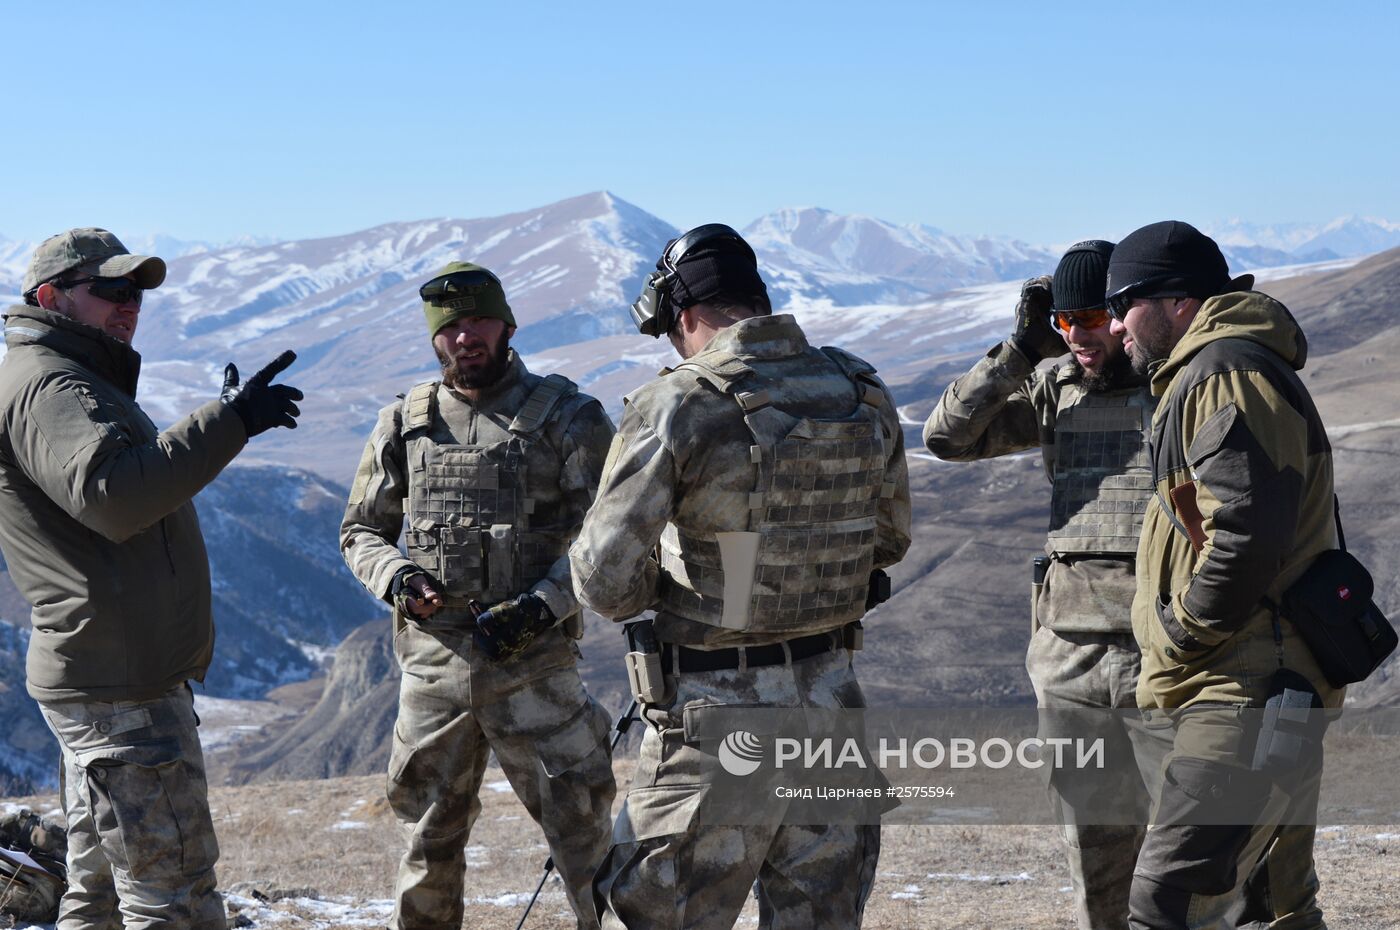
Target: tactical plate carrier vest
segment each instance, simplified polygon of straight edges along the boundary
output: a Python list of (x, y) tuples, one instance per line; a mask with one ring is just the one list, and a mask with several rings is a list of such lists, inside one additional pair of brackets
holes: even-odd
[(697, 532), (669, 523), (660, 540), (661, 610), (686, 619), (739, 631), (792, 634), (830, 630), (863, 616), (873, 561), (878, 500), (895, 492), (882, 485), (888, 455), (877, 411), (886, 398), (870, 367), (837, 349), (822, 349), (854, 385), (859, 401), (853, 414), (836, 420), (800, 417), (785, 412), (757, 370), (733, 354), (682, 363), (677, 369), (692, 369), (737, 403), (754, 440), (749, 457), (754, 473), (753, 491), (724, 509), (748, 515), (743, 531)]
[(547, 574), (556, 560), (567, 553), (569, 538), (563, 531), (530, 528), (536, 502), (545, 492), (557, 497), (559, 465), (546, 470), (538, 449), (540, 434), (560, 400), (576, 392), (576, 386), (561, 375), (550, 375), (540, 380), (505, 431), (497, 430), (498, 441), (472, 445), (438, 443), (431, 436), (437, 415), (438, 381), (416, 385), (403, 401), (402, 432), (405, 441), (409, 488), (406, 539), (409, 558), (442, 582), (449, 603), (471, 599), (487, 605), (517, 596)]
[(1145, 389), (1090, 393), (1077, 384), (1067, 384), (1059, 395), (1053, 445), (1045, 449), (1046, 468), (1053, 487), (1048, 547), (1056, 557), (1102, 555), (1135, 557), (1146, 506), (1154, 493), (1147, 444), (1155, 402)]

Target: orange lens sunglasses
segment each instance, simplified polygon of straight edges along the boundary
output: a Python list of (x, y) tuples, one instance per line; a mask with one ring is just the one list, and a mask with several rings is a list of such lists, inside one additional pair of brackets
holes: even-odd
[(1111, 320), (1107, 309), (1096, 309), (1073, 311), (1053, 311), (1052, 316), (1053, 323), (1061, 332), (1068, 334), (1073, 326), (1077, 325), (1085, 329), (1095, 329), (1105, 325)]

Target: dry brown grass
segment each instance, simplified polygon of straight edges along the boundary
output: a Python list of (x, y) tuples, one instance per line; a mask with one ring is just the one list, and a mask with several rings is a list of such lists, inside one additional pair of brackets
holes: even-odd
[[(383, 776), (213, 789), (211, 801), (223, 854), (219, 869), (221, 885), (247, 898), (254, 887), (275, 898), (286, 891), (330, 901), (387, 902), (401, 846), (398, 829), (383, 797)], [(1054, 826), (886, 826), (880, 868), (864, 926), (872, 930), (937, 927), (943, 930), (1071, 930), (1067, 870)], [(491, 789), (503, 776), (491, 768), (482, 793), (483, 811), (468, 845), (467, 926), (476, 930), (512, 930), (523, 906), (517, 897), (533, 891), (547, 852), (542, 837), (511, 792)], [(1400, 828), (1348, 826), (1320, 831), (1317, 851), (1323, 903), (1331, 926), (1359, 930), (1394, 930), (1400, 926), (1400, 896), (1394, 881), (1400, 859)], [(527, 925), (535, 930), (574, 927), (560, 885), (553, 879)], [(311, 902), (288, 899), (267, 906), (282, 914), (300, 917), (313, 927), (367, 926), (365, 912), (355, 921), (339, 920)], [(738, 926), (752, 926), (757, 914), (751, 901)], [(618, 763), (619, 781), (625, 783), (631, 760)], [(50, 799), (30, 799), (48, 807)]]

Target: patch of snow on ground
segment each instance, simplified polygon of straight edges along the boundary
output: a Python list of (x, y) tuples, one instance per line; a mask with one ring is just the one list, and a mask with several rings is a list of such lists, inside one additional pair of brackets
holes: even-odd
[(375, 900), (359, 902), (347, 897), (328, 899), (305, 897), (290, 898), (269, 902), (225, 892), (224, 897), (230, 912), (247, 918), (255, 928), (275, 924), (292, 923), (310, 930), (331, 930), (335, 928), (362, 927), (384, 927), (395, 908), (392, 900)]
[(1400, 427), (1400, 418), (1390, 420), (1359, 423), (1327, 428), (1328, 438), (1334, 440), (1358, 433), (1396, 427)]
[(897, 900), (919, 899), (922, 898), (922, 890), (919, 886), (911, 884), (905, 884), (901, 890), (891, 893), (890, 898)]
[(931, 880), (1007, 884), (1014, 882), (1034, 881), (1033, 875), (1024, 871), (1015, 875), (999, 875), (964, 873), (930, 873), (925, 877)]
[(331, 830), (353, 830), (368, 829), (368, 824), (362, 821), (346, 820), (338, 822), (330, 827)]
[(499, 793), (508, 793), (513, 791), (509, 781), (503, 779), (491, 782), (485, 786), (490, 790)]

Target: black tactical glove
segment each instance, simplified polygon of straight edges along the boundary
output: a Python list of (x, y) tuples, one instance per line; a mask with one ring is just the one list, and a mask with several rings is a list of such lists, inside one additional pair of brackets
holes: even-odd
[(553, 626), (556, 619), (543, 600), (533, 593), (524, 593), (512, 600), (501, 602), (482, 612), (476, 618), (476, 630), (473, 636), (476, 646), (493, 660), (503, 661), (523, 653), (538, 635)]
[(300, 411), (295, 401), (302, 400), (304, 395), (300, 390), (285, 384), (272, 385), (270, 380), (295, 362), (296, 352), (286, 350), (240, 386), (238, 368), (231, 362), (226, 367), (223, 387), (220, 399), (235, 410), (243, 422), (250, 438), (277, 426), (294, 428)]
[(1010, 341), (1033, 365), (1048, 357), (1057, 357), (1066, 351), (1065, 343), (1052, 327), (1050, 317), (1053, 303), (1051, 290), (1052, 278), (1048, 275), (1027, 280), (1023, 285), (1016, 308), (1015, 330)]
[(428, 573), (419, 568), (406, 566), (398, 571), (391, 580), (388, 598), (391, 604), (405, 617), (416, 618), (420, 616), (411, 609), (410, 600), (416, 601), (421, 605), (432, 602), (430, 597), (422, 596), (408, 581), (417, 576), (427, 582), (427, 590), (436, 596), (436, 591), (439, 586), (436, 580)]

